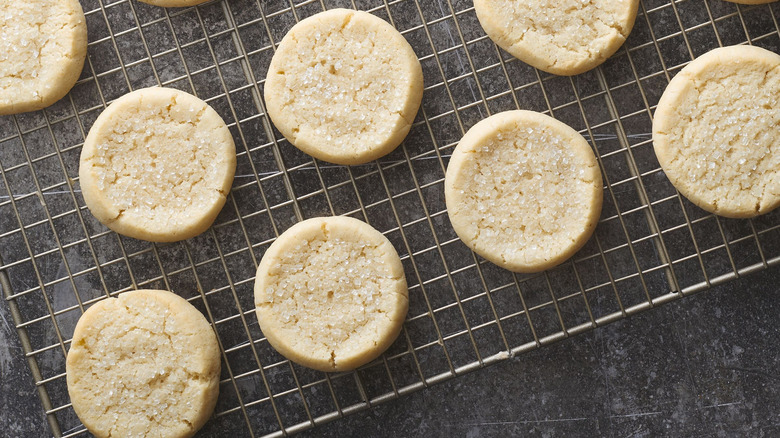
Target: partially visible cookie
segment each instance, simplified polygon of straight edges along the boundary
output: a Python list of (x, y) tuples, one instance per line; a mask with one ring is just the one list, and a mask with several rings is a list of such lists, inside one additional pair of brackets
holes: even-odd
[(82, 70), (87, 51), (87, 29), (85, 17), (78, 0), (4, 0), (0, 15), (0, 115), (15, 114), (45, 108), (65, 96), (77, 80)]
[(422, 68), (414, 52), (402, 35), (387, 22), (366, 12), (342, 9), (334, 9), (314, 15), (295, 25), (282, 40), (270, 64), (264, 89), (268, 113), (279, 131), (295, 146), (316, 158), (333, 163), (351, 165), (365, 163), (387, 154), (397, 147), (407, 135), (421, 103), (423, 88)]
[(235, 147), (230, 131), (215, 110), (195, 96), (170, 88), (148, 88), (132, 92), (115, 101), (98, 117), (88, 134), (81, 153), (79, 175), (84, 199), (92, 214), (101, 222), (116, 232), (139, 239), (160, 242), (178, 241), (192, 237), (206, 230), (214, 220), (223, 206), (232, 184), (236, 165)]
[(777, 1), (778, 0), (725, 0), (735, 3), (750, 5), (763, 4), (769, 3)]
[(477, 16), (486, 33), (498, 45), (520, 60), (546, 72), (561, 75), (575, 75), (592, 69), (604, 62), (622, 45), (632, 30), (637, 13), (639, 0), (474, 0)]
[(345, 217), (324, 217), (302, 221), (284, 232), (269, 248), (258, 267), (254, 290), (257, 318), (263, 333), (274, 348), (289, 359), (307, 367), (323, 371), (342, 371), (354, 369), (378, 357), (398, 336), (408, 309), (408, 292), (400, 258), (392, 245), (381, 233), (362, 221)]
[(469, 130), (454, 150), (445, 175), (445, 198), (448, 212), (453, 228), (466, 245), (486, 259), (511, 271), (527, 273), (537, 272), (556, 266), (570, 257), (586, 243), (596, 226), (601, 210), (603, 194), (601, 175), (597, 161), (587, 141), (572, 128), (548, 116), (529, 111), (509, 111), (494, 115), (478, 123)]
[(780, 205), (780, 56), (768, 50), (751, 46), (733, 46), (713, 50), (701, 56), (686, 66), (672, 79), (658, 103), (653, 122), (653, 145), (659, 162), (670, 181), (684, 196), (703, 209), (719, 215), (737, 218), (752, 217), (769, 212)]
[(78, 321), (66, 362), (68, 392), (77, 415), (90, 432), (98, 437), (190, 437), (205, 424), (215, 406), (219, 389), (220, 355), (215, 333), (201, 313), (184, 299), (170, 292), (157, 290), (137, 290), (98, 302), (89, 308)]

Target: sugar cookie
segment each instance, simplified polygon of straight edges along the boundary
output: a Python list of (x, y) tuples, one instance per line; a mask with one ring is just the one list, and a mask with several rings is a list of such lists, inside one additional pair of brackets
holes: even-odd
[(235, 146), (230, 132), (221, 118), (209, 105), (192, 95), (170, 88), (147, 88), (127, 94), (113, 103), (99, 116), (90, 130), (81, 153), (79, 175), (85, 202), (94, 216), (114, 231), (134, 238), (159, 242), (177, 241), (195, 236), (209, 227), (223, 206), (233, 181), (236, 164)]
[(598, 66), (616, 52), (631, 32), (637, 13), (639, 0), (474, 0), (477, 16), (486, 33), (498, 45), (520, 60), (549, 73), (568, 76), (585, 72)]
[(453, 228), (466, 245), (488, 260), (511, 271), (528, 273), (542, 271), (562, 263), (584, 245), (594, 230), (600, 215), (602, 200), (602, 180), (597, 160), (585, 139), (570, 127), (550, 117), (532, 111), (509, 111), (486, 118), (470, 129), (454, 150), (445, 175), (445, 200)]
[(738, 218), (753, 217), (770, 211), (780, 204), (780, 56), (765, 49), (749, 46), (733, 46), (713, 50), (699, 57), (684, 68), (672, 79), (658, 103), (653, 122), (653, 145), (659, 162), (670, 181), (684, 196), (703, 209), (724, 216)]
[(170, 292), (157, 290), (137, 290), (98, 302), (89, 308), (78, 321), (66, 362), (68, 392), (75, 412), (90, 432), (98, 437), (190, 437), (205, 424), (215, 406), (219, 388), (220, 352), (214, 331), (200, 312), (184, 299)]
[(334, 9), (314, 15), (295, 25), (282, 40), (270, 64), (264, 90), (268, 113), (277, 128), (293, 145), (316, 158), (333, 163), (350, 165), (364, 163), (378, 158), (394, 150), (407, 135), (421, 103), (423, 88), (423, 79), (421, 66), (411, 46), (389, 23), (366, 12), (342, 9)]
[(342, 371), (356, 368), (376, 358), (392, 343), (399, 333), (408, 309), (408, 292), (401, 262), (392, 244), (380, 233), (362, 221), (346, 217), (326, 217), (310, 219), (299, 223), (282, 234), (269, 248), (258, 267), (254, 290), (257, 316), (261, 329), (271, 345), (284, 356), (302, 365), (322, 371)]
[(85, 17), (78, 0), (4, 0), (0, 17), (0, 115), (15, 114), (45, 108), (65, 96), (80, 76), (87, 51), (87, 29)]

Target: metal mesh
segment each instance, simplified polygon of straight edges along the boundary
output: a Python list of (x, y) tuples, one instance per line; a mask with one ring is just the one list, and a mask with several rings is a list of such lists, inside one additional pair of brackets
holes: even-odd
[[(780, 212), (752, 220), (730, 220), (707, 214), (679, 196), (658, 167), (650, 137), (652, 111), (670, 78), (694, 57), (720, 45), (751, 43), (778, 52), (778, 4), (744, 7), (717, 0), (643, 0), (633, 33), (624, 47), (603, 66), (573, 78), (543, 74), (499, 50), (483, 33), (469, 0), (358, 0), (350, 1), (226, 0), (184, 9), (164, 9), (126, 0), (82, 0), (89, 28), (89, 53), (83, 74), (69, 95), (49, 109), (0, 119), (0, 279), (54, 436), (72, 436), (85, 433), (68, 400), (63, 364), (75, 324), (87, 306), (107, 296), (138, 288), (171, 289), (203, 311), (218, 333), (224, 369), (216, 413), (205, 429), (253, 436), (286, 434), (316, 425), (587, 330), (775, 263), (780, 260)], [(493, 113), (518, 108), (545, 112), (579, 130), (596, 150), (606, 186), (603, 213), (593, 239), (567, 263), (539, 275), (514, 275), (476, 257), (456, 237), (445, 214), (443, 175), (452, 148), (468, 128)], [(314, 161), (289, 144), (271, 125), (261, 100), (265, 73), (276, 46), (287, 30), (303, 17), (337, 6), (367, 10), (397, 26), (418, 53), (426, 76), (423, 106), (404, 145), (386, 157), (366, 165), (345, 167)], [(201, 236), (176, 244), (153, 244), (119, 236), (98, 223), (85, 207), (78, 183), (78, 158), (85, 133), (106, 105), (128, 91), (159, 84), (191, 92), (210, 103), (228, 123), (237, 143), (238, 165), (234, 187), (215, 225)], [(254, 313), (252, 286), (257, 262), (279, 233), (304, 218), (335, 214), (365, 220), (385, 234), (401, 254), (409, 285), (410, 311), (401, 336), (381, 358), (355, 372), (328, 375), (291, 364), (272, 349), (260, 331)]]

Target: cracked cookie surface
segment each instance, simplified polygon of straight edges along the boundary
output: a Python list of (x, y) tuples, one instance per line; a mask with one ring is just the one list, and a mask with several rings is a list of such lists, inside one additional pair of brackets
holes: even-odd
[(323, 371), (342, 371), (354, 369), (374, 359), (390, 346), (399, 333), (408, 309), (408, 291), (401, 261), (392, 244), (379, 232), (364, 222), (349, 217), (325, 217), (306, 220), (288, 229), (270, 247), (259, 264), (254, 288), (257, 317), (261, 328), (271, 345), (285, 357), (307, 367)]
[(510, 111), (494, 115), (478, 123), (469, 130), (453, 151), (445, 176), (445, 198), (449, 217), (455, 231), (467, 246), (488, 260), (511, 271), (529, 273), (545, 270), (562, 263), (583, 246), (594, 230), (601, 212), (603, 194), (601, 175), (597, 161), (587, 141), (570, 127), (550, 117), (531, 111)]
[(475, 0), (474, 5), (477, 16), (486, 33), (498, 45), (520, 60), (549, 73), (561, 75), (575, 75), (592, 69), (604, 62), (624, 43), (634, 25), (639, 1), (634, 0)]
[(210, 226), (223, 206), (233, 180), (236, 164), (235, 146), (230, 131), (217, 113), (206, 103), (192, 95), (169, 88), (147, 88), (130, 93), (115, 101), (99, 116), (90, 130), (81, 153), (79, 175), (84, 199), (92, 214), (101, 222), (118, 233), (144, 240), (162, 242), (178, 241), (200, 234)]
[(407, 135), (421, 103), (423, 88), (422, 68), (412, 48), (399, 32), (385, 21), (366, 12), (342, 9), (334, 9), (314, 15), (295, 25), (282, 40), (270, 64), (264, 90), (268, 113), (279, 131), (295, 146), (316, 158), (333, 163), (349, 165), (360, 164), (379, 158), (395, 149)]
[(45, 108), (65, 96), (77, 80), (82, 70), (87, 51), (87, 29), (85, 17), (78, 0), (4, 0), (0, 9), (0, 115), (13, 114)]
[(713, 50), (701, 56), (682, 69), (670, 82), (658, 103), (653, 122), (653, 145), (658, 160), (666, 175), (679, 192), (698, 206), (712, 213), (733, 218), (753, 217), (770, 211), (780, 205), (780, 90), (780, 56), (765, 49), (749, 46), (733, 46)]
[(91, 306), (78, 320), (66, 362), (68, 392), (75, 411), (82, 423), (97, 437), (190, 437), (205, 424), (215, 406), (219, 389), (220, 355), (215, 334), (202, 314), (184, 299), (168, 291), (154, 290), (136, 290), (106, 299)]

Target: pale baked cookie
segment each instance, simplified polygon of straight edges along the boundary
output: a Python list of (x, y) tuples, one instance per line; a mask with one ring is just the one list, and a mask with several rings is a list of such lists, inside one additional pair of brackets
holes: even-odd
[(385, 21), (366, 12), (342, 9), (335, 9), (314, 15), (295, 25), (282, 40), (270, 64), (264, 90), (268, 113), (279, 131), (295, 146), (316, 158), (333, 163), (351, 165), (364, 163), (378, 158), (394, 150), (407, 135), (421, 103), (423, 88), (423, 79), (421, 66), (412, 48), (398, 31)]
[(205, 2), (209, 0), (138, 0), (155, 6), (166, 7), (185, 7), (197, 5)]
[(653, 144), (660, 164), (670, 181), (684, 196), (703, 209), (724, 216), (738, 218), (753, 217), (770, 211), (780, 205), (780, 56), (765, 49), (749, 46), (733, 46), (713, 50), (699, 57), (684, 68), (672, 79), (658, 103), (653, 122)]
[(408, 292), (401, 262), (393, 246), (382, 234), (362, 221), (345, 217), (322, 217), (300, 222), (283, 233), (268, 249), (258, 267), (254, 290), (257, 316), (261, 329), (271, 345), (290, 360), (311, 368), (323, 371), (341, 371), (354, 369), (376, 358), (392, 343), (399, 333), (408, 309)]
[(632, 30), (640, 0), (474, 0), (477, 17), (488, 36), (499, 46), (522, 61), (549, 73), (561, 75), (575, 75), (592, 69), (604, 62), (622, 45)]
[(468, 131), (453, 152), (445, 175), (445, 200), (453, 228), (466, 245), (486, 259), (511, 271), (529, 273), (545, 270), (562, 263), (584, 245), (594, 230), (600, 215), (602, 202), (602, 180), (597, 160), (585, 139), (570, 127), (550, 117), (532, 111), (509, 111), (492, 116), (478, 123)]
[(89, 308), (78, 321), (66, 362), (68, 392), (75, 412), (90, 432), (98, 437), (190, 437), (203, 426), (214, 410), (219, 388), (220, 352), (214, 331), (201, 313), (184, 299), (170, 292), (157, 290), (137, 290), (98, 302)]
[(233, 181), (236, 164), (235, 146), (230, 131), (217, 113), (206, 103), (192, 95), (170, 88), (147, 88), (130, 93), (113, 102), (97, 119), (88, 134), (81, 153), (79, 175), (84, 199), (92, 214), (101, 222), (116, 232), (138, 239), (160, 242), (178, 241), (200, 234), (210, 226), (223, 206)]
[(87, 50), (87, 29), (85, 17), (78, 0), (3, 0), (0, 4), (0, 115), (14, 114), (45, 108), (65, 96), (77, 80), (82, 70)]

